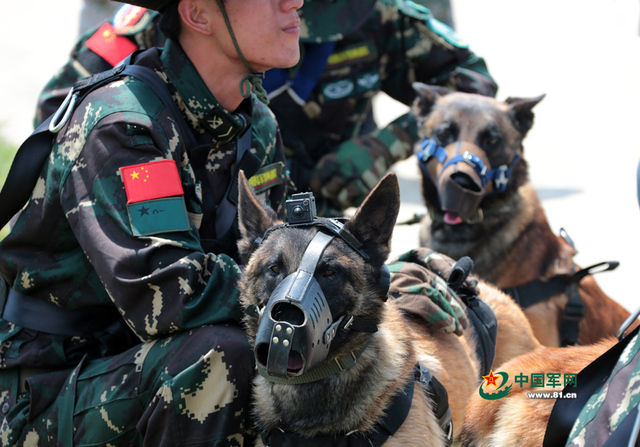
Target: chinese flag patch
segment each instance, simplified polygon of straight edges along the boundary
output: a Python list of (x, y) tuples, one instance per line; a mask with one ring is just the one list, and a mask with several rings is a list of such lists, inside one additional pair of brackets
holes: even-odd
[(124, 167), (120, 168), (124, 183), (128, 204), (174, 196), (183, 195), (183, 190), (176, 164), (174, 160), (162, 160)]
[(138, 48), (136, 44), (132, 42), (128, 37), (116, 34), (114, 27), (109, 23), (105, 23), (87, 40), (86, 45), (89, 49), (101, 57), (114, 67), (130, 54)]

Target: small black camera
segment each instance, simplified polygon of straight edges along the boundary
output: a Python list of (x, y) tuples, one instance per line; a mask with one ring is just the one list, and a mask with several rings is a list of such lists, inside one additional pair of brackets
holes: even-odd
[(309, 223), (313, 222), (316, 215), (316, 205), (314, 195), (310, 192), (293, 194), (291, 199), (286, 201), (288, 223), (293, 225)]

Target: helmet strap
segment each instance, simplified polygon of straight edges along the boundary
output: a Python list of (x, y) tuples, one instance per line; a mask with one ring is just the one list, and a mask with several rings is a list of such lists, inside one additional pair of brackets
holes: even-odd
[(230, 22), (223, 4), (223, 0), (216, 0), (222, 13), (226, 26), (228, 30), (236, 51), (241, 60), (250, 73), (242, 77), (239, 88), (240, 88), (240, 93), (243, 98), (248, 98), (252, 91), (260, 101), (265, 104), (269, 103), (267, 93), (262, 84), (264, 73), (258, 73), (251, 67), (243, 55), (238, 44), (231, 26)]

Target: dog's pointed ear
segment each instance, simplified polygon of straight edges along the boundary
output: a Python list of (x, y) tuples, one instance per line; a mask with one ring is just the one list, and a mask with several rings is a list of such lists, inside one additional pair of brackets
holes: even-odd
[(430, 113), (434, 105), (440, 97), (444, 96), (451, 92), (444, 87), (428, 85), (420, 82), (413, 82), (412, 86), (417, 95), (412, 105), (412, 113), (419, 118), (424, 118)]
[(537, 105), (546, 95), (544, 94), (533, 98), (517, 98), (511, 97), (507, 98), (505, 102), (509, 105), (508, 115), (518, 130), (522, 134), (523, 138), (531, 128), (534, 121), (533, 107)]
[(347, 222), (345, 226), (363, 245), (363, 250), (370, 256), (372, 265), (381, 266), (386, 260), (390, 252), (392, 234), (400, 208), (400, 192), (398, 180), (395, 173), (388, 173), (370, 193), (356, 212), (353, 218)]
[(238, 173), (238, 221), (241, 238), (238, 241), (238, 250), (242, 263), (246, 264), (253, 242), (264, 234), (266, 230), (274, 225), (279, 221), (274, 210), (258, 199), (248, 182), (242, 170)]

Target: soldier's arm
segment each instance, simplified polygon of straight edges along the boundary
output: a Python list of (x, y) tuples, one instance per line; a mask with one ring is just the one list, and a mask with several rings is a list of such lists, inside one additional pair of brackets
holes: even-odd
[(312, 174), (310, 185), (313, 190), (322, 192), (318, 201), (324, 215), (336, 214), (332, 209), (339, 210), (353, 206), (359, 206), (368, 194), (393, 164), (410, 156), (413, 152), (413, 142), (417, 140), (417, 127), (413, 115), (407, 114), (397, 119), (384, 128), (376, 130), (370, 134), (348, 140), (338, 146), (337, 150), (322, 157), (316, 165)]
[[(498, 86), (489, 72), (486, 62), (471, 50), (468, 43), (449, 27), (433, 18), (428, 10), (412, 2), (398, 2), (402, 6), (394, 19), (382, 23), (382, 27), (386, 30), (378, 42), (379, 49), (388, 61), (382, 70), (383, 90), (395, 99), (407, 105), (411, 104), (416, 95), (410, 85), (416, 80), (427, 84), (444, 86), (452, 90), (495, 96)], [(399, 29), (404, 30), (403, 34), (391, 31)]]
[[(177, 160), (178, 171), (185, 194), (172, 197), (172, 204), (164, 198), (137, 201), (126, 192), (120, 168), (162, 160), (172, 160), (177, 139), (175, 135), (166, 135), (155, 120), (143, 115), (115, 113), (104, 118), (88, 134), (83, 150), (72, 167), (60, 189), (61, 199), (68, 221), (86, 256), (124, 319), (142, 340), (148, 340), (180, 330), (185, 330), (238, 317), (236, 279), (240, 271), (234, 260), (224, 254), (205, 253), (201, 247), (198, 231), (188, 213), (198, 213), (187, 194), (194, 189), (189, 170), (180, 169), (181, 160)], [(83, 129), (78, 125), (78, 135), (67, 131), (66, 140), (54, 147), (54, 151), (72, 147), (76, 141), (82, 141)]]

